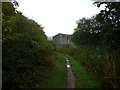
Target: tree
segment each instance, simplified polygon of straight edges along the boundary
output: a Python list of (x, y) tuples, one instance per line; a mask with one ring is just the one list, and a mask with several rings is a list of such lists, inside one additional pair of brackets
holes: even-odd
[[(48, 69), (51, 64), (52, 67), (53, 61), (53, 60), (49, 58), (49, 63), (46, 58), (50, 57), (53, 53), (55, 49), (53, 43), (48, 41), (46, 36), (43, 30), (44, 28), (33, 20), (30, 19), (22, 15), (22, 13), (16, 11), (14, 7), (13, 3), (3, 3), (3, 21), (2, 44), (3, 47), (2, 52), (3, 50), (2, 59), (3, 78), (3, 88), (5, 88), (13, 90), (15, 86), (13, 84), (17, 85), (17, 87), (29, 88), (36, 87), (38, 87), (35, 85), (39, 84), (39, 88), (41, 84), (44, 76), (43, 75), (45, 74), (42, 74), (46, 67)], [(13, 88), (9, 88), (10, 85)], [(10, 11), (12, 12), (9, 12)]]
[(78, 25), (76, 29), (75, 30), (74, 34), (72, 36), (72, 40), (75, 44), (80, 45), (91, 45), (98, 46), (100, 44), (100, 40), (99, 35), (101, 31), (99, 27), (100, 27), (100, 23), (97, 22), (95, 17), (93, 15), (93, 17), (89, 19), (83, 18), (76, 22), (78, 22)]
[(103, 43), (107, 45), (105, 46), (109, 46), (111, 48), (117, 49), (116, 50), (120, 48), (120, 36), (119, 38), (120, 34), (120, 9), (119, 5), (120, 7), (120, 2), (97, 2), (93, 4), (97, 4), (98, 8), (99, 7), (103, 4), (105, 4), (105, 10), (101, 10), (101, 11), (97, 16), (97, 21), (103, 25), (101, 25), (101, 29), (102, 31), (101, 36), (104, 40)]

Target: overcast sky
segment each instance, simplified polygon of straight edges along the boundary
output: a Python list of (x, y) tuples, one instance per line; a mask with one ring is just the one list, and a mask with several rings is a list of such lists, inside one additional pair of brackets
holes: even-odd
[(77, 26), (76, 21), (83, 17), (91, 17), (91, 16), (96, 14), (99, 13), (100, 10), (101, 9), (96, 6), (93, 5), (93, 1), (91, 0), (17, 0), (19, 4), (18, 10), (22, 12), (23, 14), (29, 18), (34, 20), (40, 24), (44, 27), (45, 34), (48, 36), (53, 36), (59, 33), (70, 34), (72, 34), (74, 32), (74, 28)]

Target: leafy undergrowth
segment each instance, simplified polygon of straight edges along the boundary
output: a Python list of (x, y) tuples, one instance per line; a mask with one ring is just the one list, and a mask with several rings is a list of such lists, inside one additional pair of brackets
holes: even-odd
[(70, 61), (72, 65), (73, 71), (75, 75), (76, 81), (75, 79), (75, 84), (76, 88), (98, 88), (99, 87), (99, 83), (95, 81), (91, 73), (87, 72), (85, 68), (80, 65), (81, 64), (72, 58), (73, 57), (67, 56)]
[(46, 78), (46, 83), (44, 83), (43, 88), (66, 88), (67, 84), (67, 75), (66, 62), (64, 57), (60, 54), (58, 54), (57, 57), (55, 65), (50, 72), (47, 79)]

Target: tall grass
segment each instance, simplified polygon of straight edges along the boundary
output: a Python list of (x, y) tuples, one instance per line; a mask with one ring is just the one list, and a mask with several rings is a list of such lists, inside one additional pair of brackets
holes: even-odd
[(90, 72), (87, 72), (85, 68), (82, 66), (81, 65), (77, 60), (73, 60), (75, 59), (69, 56), (67, 56), (70, 61), (72, 65), (72, 67), (75, 77), (75, 87), (78, 88), (98, 88), (99, 86), (99, 82), (95, 81), (94, 77), (93, 76)]
[(59, 48), (59, 51), (63, 53), (63, 52), (73, 57), (74, 57), (74, 59), (80, 62), (82, 66), (83, 66), (89, 71), (93, 73), (95, 78), (101, 82), (101, 87), (104, 88), (109, 87), (116, 88), (120, 87), (119, 84), (120, 86), (120, 63), (119, 58), (120, 60), (120, 56), (119, 52), (110, 50), (108, 50), (105, 48), (101, 48), (87, 47), (71, 48), (67, 48), (63, 47), (65, 48)]
[(46, 77), (46, 81), (43, 85), (43, 88), (66, 88), (67, 86), (67, 74), (66, 61), (64, 57), (62, 56), (64, 55), (58, 54), (57, 55), (56, 61), (54, 66), (50, 71), (47, 78)]

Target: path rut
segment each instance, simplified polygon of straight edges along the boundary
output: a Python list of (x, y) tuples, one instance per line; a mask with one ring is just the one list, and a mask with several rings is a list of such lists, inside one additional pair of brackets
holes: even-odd
[(75, 77), (73, 72), (72, 69), (71, 65), (67, 57), (65, 57), (67, 62), (68, 75), (68, 84), (67, 88), (75, 88)]

